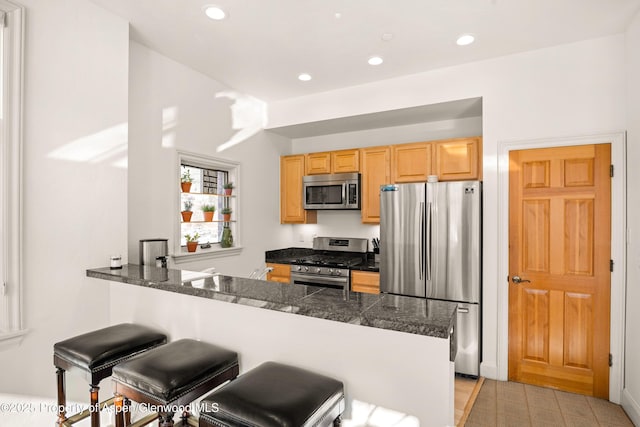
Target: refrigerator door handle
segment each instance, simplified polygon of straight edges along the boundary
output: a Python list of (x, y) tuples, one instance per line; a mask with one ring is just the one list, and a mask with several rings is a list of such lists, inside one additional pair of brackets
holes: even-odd
[(432, 219), (431, 206), (431, 202), (429, 202), (427, 207), (426, 226), (426, 280), (431, 280), (431, 247), (432, 229), (431, 225)]
[(420, 241), (419, 264), (419, 277), (421, 281), (423, 279), (424, 269), (424, 262), (425, 238), (424, 232), (425, 222), (425, 214), (424, 210), (425, 206), (424, 202), (420, 202), (420, 218), (419, 216), (420, 223)]

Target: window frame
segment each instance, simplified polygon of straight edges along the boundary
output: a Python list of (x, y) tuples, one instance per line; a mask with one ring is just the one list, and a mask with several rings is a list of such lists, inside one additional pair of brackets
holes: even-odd
[(0, 313), (0, 342), (4, 343), (19, 342), (26, 333), (23, 316), (23, 196), (23, 161), (23, 115), (24, 31), (25, 7), (7, 0), (0, 0), (0, 10), (4, 15), (2, 56), (2, 104), (3, 118), (0, 124), (0, 161), (3, 174), (0, 178), (0, 193), (2, 246), (0, 250), (0, 268), (1, 272), (0, 299), (4, 308)]
[[(242, 250), (241, 239), (241, 206), (239, 194), (237, 190), (240, 186), (240, 163), (224, 159), (212, 157), (196, 153), (180, 150), (176, 150), (176, 156), (174, 177), (176, 175), (175, 196), (175, 220), (172, 258), (176, 264), (194, 261), (202, 259), (206, 259), (230, 256), (239, 254)], [(181, 222), (179, 213), (182, 209), (181, 191), (180, 188), (181, 166), (183, 163), (207, 169), (216, 169), (228, 172), (228, 180), (234, 183), (235, 201), (234, 211), (235, 215), (235, 226), (233, 230), (234, 236), (234, 246), (230, 248), (221, 248), (218, 243), (212, 244), (212, 248), (208, 249), (203, 249), (198, 247), (197, 251), (192, 253), (184, 252), (180, 244), (181, 238)]]

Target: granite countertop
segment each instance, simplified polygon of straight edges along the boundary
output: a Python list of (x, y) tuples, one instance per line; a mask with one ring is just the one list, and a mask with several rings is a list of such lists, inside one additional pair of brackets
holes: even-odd
[(382, 294), (376, 295), (350, 292), (347, 300), (343, 299), (343, 290), (300, 285), (293, 285), (214, 274), (127, 264), (122, 269), (98, 268), (86, 270), (89, 277), (140, 286), (238, 304), (358, 325), (447, 339), (451, 329), (455, 322), (457, 304), (450, 302)]
[[(314, 254), (314, 250), (307, 248), (299, 248), (293, 247), (289, 248), (267, 251), (265, 253), (265, 262), (269, 263), (284, 264), (293, 264), (298, 259), (304, 256)], [(354, 270), (379, 272), (379, 263), (374, 262), (373, 254), (368, 252), (366, 259), (362, 263), (349, 267), (350, 270)]]

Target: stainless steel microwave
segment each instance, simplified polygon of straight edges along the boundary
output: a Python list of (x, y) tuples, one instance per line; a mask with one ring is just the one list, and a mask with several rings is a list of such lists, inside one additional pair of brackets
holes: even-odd
[(361, 209), (360, 196), (360, 173), (345, 173), (343, 174), (333, 174), (311, 175), (303, 177), (303, 188), (304, 208), (311, 210), (338, 209)]

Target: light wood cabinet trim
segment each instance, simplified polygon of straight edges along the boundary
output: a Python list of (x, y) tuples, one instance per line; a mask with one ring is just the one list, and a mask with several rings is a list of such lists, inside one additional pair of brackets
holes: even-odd
[(362, 174), (361, 179), (361, 213), (362, 223), (375, 224), (379, 224), (380, 220), (380, 187), (381, 185), (390, 183), (390, 152), (391, 150), (389, 146), (382, 146), (360, 149), (360, 158), (361, 164), (360, 169)]
[(274, 269), (271, 272), (267, 273), (267, 280), (276, 282), (290, 284), (290, 265), (286, 264), (266, 263), (266, 266)]
[(331, 151), (331, 173), (353, 173), (360, 172), (360, 164), (359, 149), (351, 149), (347, 150)]
[(380, 294), (380, 274), (376, 272), (369, 272), (353, 270), (351, 273), (351, 290), (354, 292), (358, 292), (374, 294)]
[(394, 145), (392, 147), (392, 163), (391, 167), (392, 179), (394, 183), (423, 182), (427, 180), (428, 175), (432, 174), (433, 152), (432, 144), (428, 142), (413, 143)]
[(280, 221), (282, 224), (289, 223), (296, 223), (300, 224), (317, 222), (317, 211), (308, 211), (304, 209), (303, 196), (302, 178), (305, 172), (305, 155), (281, 156), (280, 167)]
[(480, 161), (482, 152), (481, 137), (474, 137), (472, 138), (461, 138), (438, 141), (434, 142), (433, 170), (440, 181), (473, 180), (481, 178), (481, 166)]
[(332, 167), (332, 152), (320, 152), (318, 153), (312, 153), (306, 154), (306, 175), (323, 174), (327, 174), (331, 173)]

